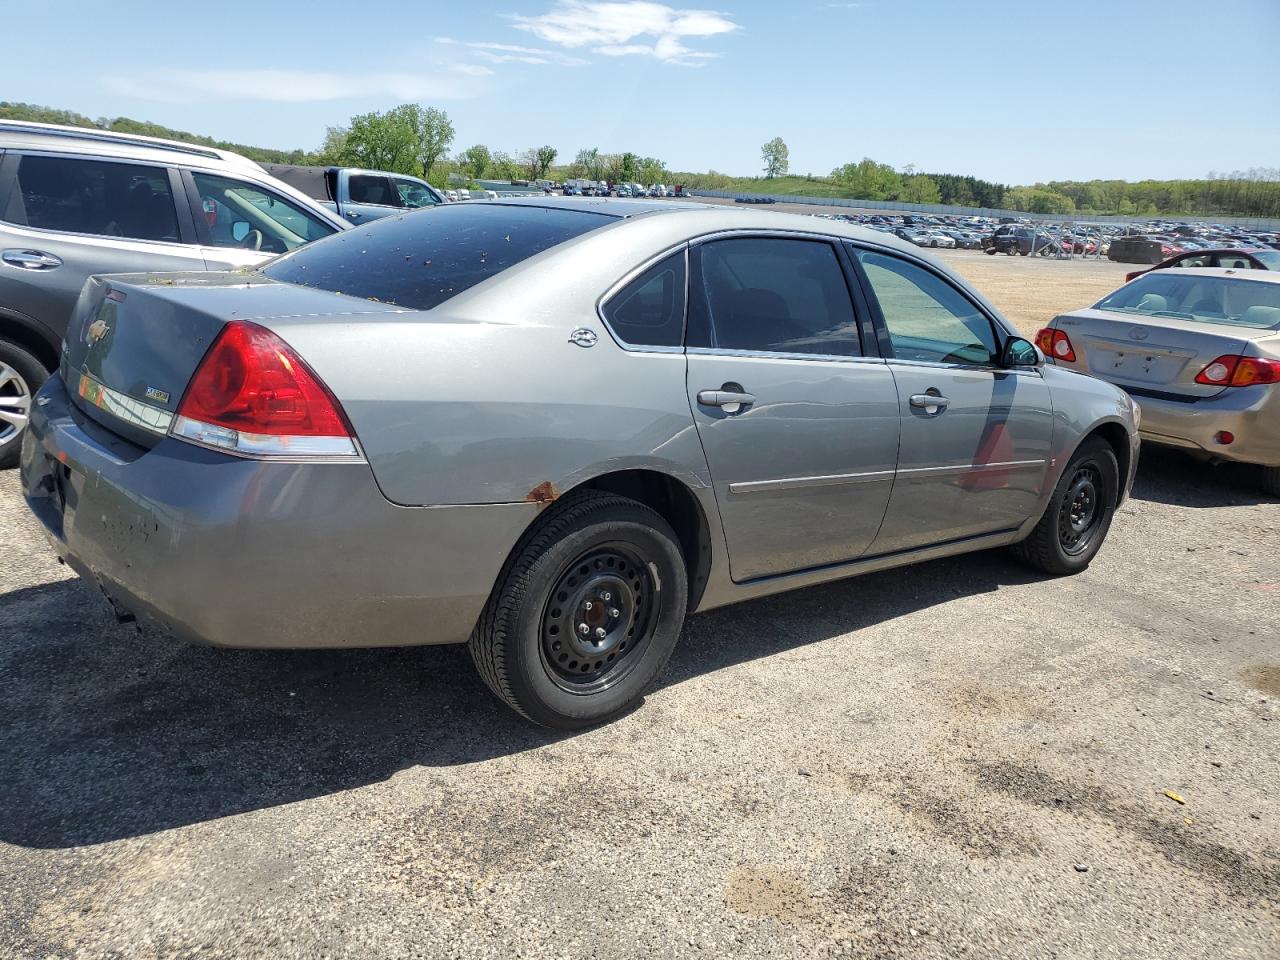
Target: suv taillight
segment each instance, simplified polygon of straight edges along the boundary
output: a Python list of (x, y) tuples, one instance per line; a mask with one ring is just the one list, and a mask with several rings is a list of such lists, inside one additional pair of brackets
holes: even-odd
[(320, 458), (359, 458), (353, 432), (335, 398), (293, 350), (273, 332), (248, 321), (238, 320), (227, 323), (200, 363), (181, 400), (170, 433), (176, 437), (249, 457)]
[(1063, 331), (1047, 327), (1040, 330), (1036, 336), (1036, 344), (1047, 357), (1073, 363), (1076, 359), (1076, 355), (1068, 335)]
[(1236, 355), (1224, 355), (1217, 358), (1204, 367), (1195, 377), (1195, 381), (1200, 384), (1227, 387), (1236, 387), (1280, 383), (1280, 361)]

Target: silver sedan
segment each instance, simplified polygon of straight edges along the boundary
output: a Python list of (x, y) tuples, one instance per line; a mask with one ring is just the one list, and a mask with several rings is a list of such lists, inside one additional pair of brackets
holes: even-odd
[(1141, 437), (1149, 442), (1181, 448), (1206, 459), (1259, 465), (1263, 489), (1280, 497), (1280, 274), (1246, 268), (1169, 268), (1142, 274), (1091, 307), (1059, 316), (1037, 336), (1041, 346), (1056, 364), (1095, 375), (1127, 390), (1141, 406)]
[(450, 206), (394, 217), (305, 247), (249, 274), (112, 276), (89, 281), (70, 331), (60, 372), (39, 392), (21, 461), (25, 495), (60, 555), (104, 592), (121, 617), (146, 617), (189, 639), (222, 646), (341, 647), (467, 642), (484, 681), (506, 703), (535, 722), (569, 729), (611, 718), (635, 704), (670, 656), (688, 613), (853, 575), (996, 546), (1055, 576), (1083, 570), (1100, 547), (1137, 466), (1133, 402), (1116, 387), (1051, 365), (970, 286), (907, 243), (835, 221), (666, 201), (540, 199)]

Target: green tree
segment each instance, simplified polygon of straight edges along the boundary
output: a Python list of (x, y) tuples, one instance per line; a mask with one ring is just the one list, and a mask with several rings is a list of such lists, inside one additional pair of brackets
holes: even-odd
[(558, 155), (558, 151), (553, 147), (549, 145), (545, 145), (538, 148), (534, 151), (536, 158), (536, 172), (533, 179), (539, 179), (545, 177), (548, 170)]
[(490, 169), (492, 176), (498, 179), (510, 181), (518, 177), (518, 168), (515, 160), (508, 154), (502, 151), (494, 151), (491, 158)]
[(776, 137), (762, 145), (762, 158), (764, 162), (765, 177), (770, 179), (787, 172), (789, 165), (789, 150), (781, 137)]
[(415, 157), (421, 168), (423, 178), (429, 177), (433, 167), (446, 153), (455, 136), (455, 130), (445, 111), (435, 108), (424, 108), (417, 104), (405, 104), (391, 112), (401, 111), (405, 121), (413, 131), (415, 147)]
[(412, 174), (417, 172), (416, 164), (418, 143), (415, 131), (401, 106), (383, 113), (371, 112), (352, 117), (339, 154), (341, 164), (366, 168)]
[(902, 188), (898, 195), (897, 199), (905, 203), (926, 204), (937, 204), (941, 202), (941, 195), (938, 185), (931, 177), (921, 174), (913, 174), (905, 178)]
[(846, 164), (832, 172), (832, 178), (840, 183), (855, 199), (886, 200), (896, 196), (902, 188), (902, 178), (893, 168), (886, 164), (878, 163), (868, 157), (859, 162)]
[(573, 166), (575, 170), (580, 171), (578, 175), (591, 180), (599, 180), (602, 176), (604, 163), (598, 148), (580, 149), (575, 159)]
[(460, 166), (470, 175), (471, 179), (481, 179), (492, 163), (492, 156), (487, 146), (480, 144), (467, 148), (458, 158)]

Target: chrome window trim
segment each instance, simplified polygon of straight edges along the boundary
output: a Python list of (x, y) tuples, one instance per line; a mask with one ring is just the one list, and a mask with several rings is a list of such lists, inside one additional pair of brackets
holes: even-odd
[(897, 478), (906, 479), (977, 473), (999, 470), (1027, 470), (1043, 467), (1047, 462), (1043, 459), (1026, 460), (911, 468), (897, 470)]
[[(627, 352), (680, 354), (685, 352), (684, 342), (687, 326), (689, 299), (689, 241), (685, 240), (668, 247), (658, 254), (649, 258), (614, 282), (598, 299), (596, 305), (597, 316), (617, 345)], [(614, 330), (605, 315), (604, 308), (632, 282), (649, 269), (671, 256), (681, 251), (684, 255), (685, 283), (683, 297), (683, 319), (680, 345), (669, 346), (635, 344), (625, 340)]]
[(889, 481), (894, 479), (895, 470), (885, 470), (846, 474), (823, 475), (730, 483), (728, 489), (731, 494), (748, 494), (762, 492), (786, 491), (814, 487)]
[(1043, 377), (1041, 370), (1035, 367), (1003, 367), (996, 364), (949, 363), (942, 361), (926, 361), (897, 358), (890, 358), (886, 361), (896, 365), (919, 368), (942, 369), (955, 372), (965, 372), (998, 374), (1027, 375), (1038, 377)]
[(793, 353), (772, 351), (756, 351), (728, 348), (697, 347), (684, 349), (687, 354), (693, 356), (716, 356), (803, 361), (807, 362), (860, 363), (882, 365), (887, 361), (882, 357), (855, 356), (844, 356), (832, 354)]

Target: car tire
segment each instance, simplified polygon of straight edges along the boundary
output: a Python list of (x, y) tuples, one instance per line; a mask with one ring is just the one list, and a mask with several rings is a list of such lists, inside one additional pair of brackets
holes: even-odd
[(1261, 467), (1261, 487), (1264, 492), (1273, 496), (1280, 497), (1280, 466), (1272, 466), (1270, 467)]
[(9, 341), (0, 340), (0, 469), (10, 468), (18, 463), (26, 419), (29, 415), (34, 395), (50, 374), (45, 367), (28, 351)]
[(1016, 247), (1011, 246), (1006, 249), (1006, 255), (1012, 257), (1017, 255), (1018, 251)]
[(687, 572), (678, 539), (668, 523), (654, 510), (629, 498), (592, 491), (567, 497), (548, 510), (517, 545), (501, 573), (470, 640), (468, 649), (484, 682), (507, 705), (536, 724), (567, 731), (611, 720), (633, 708), (668, 660), (682, 631), (687, 602)]
[(1111, 446), (1098, 436), (1082, 444), (1069, 461), (1040, 519), (1028, 537), (1010, 548), (1014, 556), (1027, 565), (1054, 576), (1074, 574), (1087, 568), (1101, 546), (1109, 530), (1119, 498), (1120, 480), (1117, 458)]

